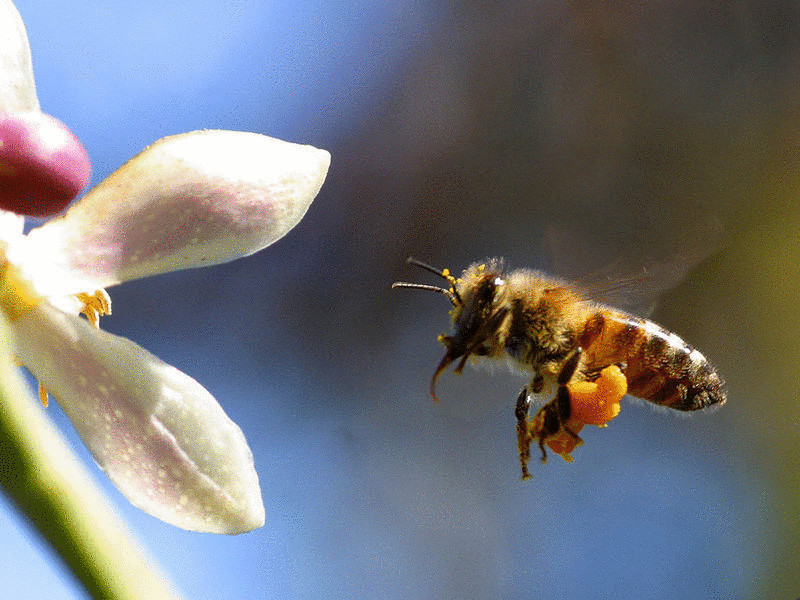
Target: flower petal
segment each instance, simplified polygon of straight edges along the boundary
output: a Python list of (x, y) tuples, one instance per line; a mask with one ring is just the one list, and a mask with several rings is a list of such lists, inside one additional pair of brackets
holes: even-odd
[(39, 111), (39, 105), (34, 81), (30, 50), (26, 30), (22, 20), (16, 8), (11, 0), (0, 0), (0, 112), (12, 112)]
[[(163, 138), (139, 154), (79, 200), (62, 216), (29, 233), (29, 260), (40, 264), (25, 269), (31, 276), (44, 270), (69, 292), (105, 287), (127, 280), (174, 270), (217, 264), (251, 254), (278, 240), (299, 222), (324, 181), (331, 160), (328, 152), (309, 146), (294, 144), (254, 133), (207, 130)], [(33, 282), (42, 293), (48, 293), (37, 281)]]
[(0, 210), (0, 240), (12, 243), (22, 236), (24, 228), (24, 217), (10, 211)]
[(59, 402), (100, 465), (119, 489), (135, 506), (171, 524), (190, 530), (229, 534), (249, 531), (264, 524), (264, 507), (251, 453), (241, 429), (232, 422), (209, 392), (189, 376), (166, 364), (134, 343), (91, 326), (84, 319), (58, 311), (45, 301), (12, 323), (18, 357)]

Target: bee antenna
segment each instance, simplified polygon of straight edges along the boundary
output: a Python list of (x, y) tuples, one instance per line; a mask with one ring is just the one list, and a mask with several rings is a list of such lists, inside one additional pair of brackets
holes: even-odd
[(441, 277), (450, 283), (451, 287), (449, 290), (442, 290), (450, 293), (455, 298), (455, 302), (451, 297), (454, 306), (463, 303), (456, 289), (456, 280), (449, 271), (448, 269), (438, 269), (428, 264), (418, 260), (411, 256), (407, 256), (406, 262), (419, 267)]
[(423, 262), (416, 259), (412, 256), (408, 256), (406, 259), (407, 263), (417, 266), (446, 279), (447, 277), (441, 269), (438, 269), (428, 264)]
[(453, 292), (451, 290), (432, 285), (412, 283), (402, 282), (396, 282), (391, 285), (392, 289), (399, 288), (406, 288), (427, 290), (443, 294), (443, 295), (447, 296), (451, 303), (455, 306), (459, 306), (459, 297)]

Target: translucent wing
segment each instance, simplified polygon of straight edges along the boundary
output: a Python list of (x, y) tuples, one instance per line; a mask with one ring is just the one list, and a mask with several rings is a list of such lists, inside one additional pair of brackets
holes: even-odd
[(544, 233), (545, 247), (551, 261), (553, 274), (563, 276), (577, 282), (588, 298), (645, 317), (652, 312), (660, 295), (676, 285), (699, 263), (723, 249), (725, 237), (724, 228), (717, 218), (693, 219), (678, 231), (665, 232), (660, 236), (623, 244), (614, 242), (587, 244), (590, 234), (580, 235), (564, 226), (548, 226)]

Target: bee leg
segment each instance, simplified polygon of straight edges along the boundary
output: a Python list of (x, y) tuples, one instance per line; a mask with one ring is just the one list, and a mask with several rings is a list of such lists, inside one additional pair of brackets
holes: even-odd
[(540, 372), (536, 372), (532, 381), (530, 385), (529, 384), (530, 393), (535, 394), (541, 393), (544, 388), (544, 384), (545, 382), (544, 377)]
[(557, 380), (559, 387), (564, 387), (571, 381), (576, 371), (584, 350), (580, 347), (577, 347), (569, 353), (560, 370)]
[(558, 432), (561, 427), (561, 419), (559, 414), (558, 399), (556, 398), (542, 407), (535, 416), (531, 424), (531, 429), (536, 431), (536, 435), (541, 453), (541, 463), (547, 462), (547, 453), (545, 447), (545, 443), (547, 439)]
[(572, 351), (563, 365), (558, 377), (558, 382), (559, 386), (555, 400), (558, 422), (558, 427), (554, 433), (562, 429), (574, 439), (577, 445), (581, 445), (583, 441), (577, 434), (565, 425), (571, 415), (571, 398), (569, 390), (567, 386), (577, 370), (583, 351), (581, 346)]
[(518, 396), (515, 407), (518, 448), (523, 480), (531, 477), (527, 465), (530, 458), (530, 447), (534, 439), (537, 440), (543, 463), (547, 461), (546, 441), (562, 430), (575, 439), (578, 444), (582, 443), (581, 437), (564, 425), (569, 419), (571, 412), (571, 400), (567, 384), (572, 380), (580, 362), (583, 351), (579, 346), (569, 354), (560, 371), (557, 380), (559, 387), (555, 398), (539, 409), (532, 419), (528, 421), (530, 406), (530, 392), (537, 393), (543, 389), (544, 379), (542, 375), (537, 373), (530, 385), (523, 388)]
[[(522, 430), (524, 423), (518, 419), (518, 438), (520, 442), (520, 457), (523, 461), (523, 440), (527, 440), (527, 448), (529, 453), (530, 440), (536, 439), (542, 455), (542, 463), (547, 461), (547, 452), (545, 446), (547, 440), (563, 431), (575, 440), (575, 445), (581, 444), (582, 440), (577, 434), (565, 425), (571, 417), (571, 398), (568, 385), (576, 373), (583, 352), (580, 346), (570, 353), (564, 363), (558, 375), (558, 389), (555, 397), (541, 408), (527, 424), (527, 431)], [(570, 460), (568, 453), (561, 453), (566, 460)], [(523, 466), (523, 478), (527, 472)]]
[(625, 374), (627, 367), (627, 362), (619, 362), (617, 363), (613, 363), (609, 365), (595, 367), (585, 372), (584, 376), (586, 381), (593, 382), (597, 381), (600, 377), (603, 371), (610, 366), (614, 365), (618, 367), (623, 375)]
[[(523, 480), (530, 478), (530, 474), (528, 468), (528, 462), (530, 458), (530, 448), (535, 436), (530, 432), (532, 431), (531, 424), (528, 420), (531, 404), (530, 395), (539, 393), (543, 390), (545, 381), (544, 376), (537, 371), (530, 384), (522, 388), (515, 404), (515, 411), (519, 458), (521, 466)], [(542, 462), (546, 461), (546, 454), (541, 443), (540, 445), (543, 455)]]
[(517, 435), (519, 456), (522, 472), (522, 480), (528, 479), (530, 476), (527, 465), (530, 455), (530, 449), (532, 438), (528, 424), (528, 418), (530, 407), (530, 399), (527, 387), (523, 387), (517, 399), (515, 409)]

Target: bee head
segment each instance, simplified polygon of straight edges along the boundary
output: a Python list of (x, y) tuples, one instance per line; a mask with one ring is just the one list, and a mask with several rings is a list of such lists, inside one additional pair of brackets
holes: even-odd
[(454, 326), (454, 335), (441, 335), (437, 338), (447, 349), (432, 378), (430, 389), (433, 400), (438, 401), (435, 392), (435, 384), (441, 373), (452, 363), (459, 360), (455, 373), (460, 374), (468, 358), (473, 355), (487, 355), (493, 349), (485, 344), (497, 331), (505, 320), (509, 310), (498, 301), (504, 294), (505, 276), (502, 264), (496, 260), (470, 265), (459, 279), (454, 278), (447, 269), (440, 270), (409, 257), (408, 262), (438, 275), (449, 282), (449, 288), (419, 284), (396, 282), (392, 287), (401, 287), (423, 289), (437, 292), (447, 296), (453, 305), (452, 315)]

